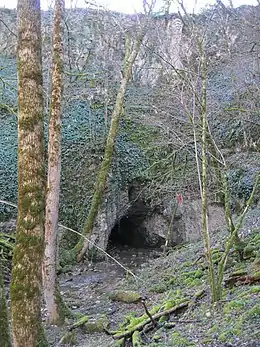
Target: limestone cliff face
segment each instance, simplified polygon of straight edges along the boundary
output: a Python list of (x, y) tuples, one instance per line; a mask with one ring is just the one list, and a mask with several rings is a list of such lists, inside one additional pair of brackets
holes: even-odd
[[(124, 15), (115, 13), (97, 12), (82, 10), (68, 12), (66, 21), (65, 40), (66, 60), (69, 71), (86, 73), (85, 80), (86, 93), (101, 95), (105, 97), (112, 85), (120, 81), (122, 74), (122, 69), (127, 41), (128, 37), (132, 41), (141, 27), (145, 25), (148, 29), (139, 55), (134, 66), (132, 74), (132, 84), (150, 87), (155, 86), (159, 78), (169, 73), (170, 66), (174, 66), (177, 70), (182, 67), (180, 54), (183, 24), (175, 15), (170, 17), (167, 21), (163, 17), (159, 18), (149, 19), (148, 24), (143, 17), (137, 18), (136, 16)], [(88, 87), (92, 88), (91, 93)]]
[(134, 79), (138, 81), (143, 85), (154, 87), (158, 83), (159, 79), (172, 73), (173, 66), (176, 69), (182, 69), (183, 65), (181, 59), (181, 52), (182, 32), (183, 24), (180, 19), (173, 17), (167, 21), (164, 19), (158, 19), (151, 22), (151, 28), (148, 32), (138, 59), (137, 59), (133, 73)]
[[(134, 212), (128, 206), (131, 201), (126, 196), (130, 184), (141, 177), (147, 184), (146, 200), (149, 213), (138, 225), (139, 230), (148, 230), (148, 234), (158, 233), (162, 239), (167, 233), (172, 213), (165, 215), (154, 207), (174, 202), (176, 191), (191, 196), (184, 205), (172, 229), (172, 242), (176, 243), (197, 238), (200, 230), (197, 176), (194, 164), (193, 137), (187, 113), (190, 109), (192, 97), (186, 85), (176, 77), (176, 69), (186, 73), (192, 83), (198, 82), (198, 53), (187, 27), (187, 22), (180, 20), (177, 15), (153, 18), (146, 24), (148, 28), (141, 50), (132, 72), (132, 79), (127, 91), (114, 165), (111, 171), (111, 183), (120, 182), (121, 186), (111, 185), (107, 200), (100, 211), (94, 235), (100, 236), (99, 232), (103, 231), (103, 237), (98, 242), (104, 248), (111, 231), (119, 220), (127, 217), (136, 223)], [(61, 214), (65, 224), (80, 230), (84, 222), (92, 194), (96, 172), (102, 158), (107, 129), (119, 82), (121, 78), (127, 36), (132, 42), (144, 20), (135, 16), (82, 9), (66, 11), (64, 26), (65, 72), (63, 128), (63, 165)], [(218, 7), (212, 12), (206, 11), (195, 19), (202, 28), (206, 25), (208, 36), (206, 50), (208, 61), (208, 117), (213, 135), (220, 148), (243, 148), (250, 145), (259, 146), (259, 129), (257, 125), (259, 114), (259, 33), (260, 11), (259, 6), (226, 11)], [(15, 61), (16, 31), (16, 14), (14, 10), (1, 9), (0, 14), (0, 77)], [(50, 12), (42, 12), (43, 64), (45, 79), (46, 113), (48, 104), (52, 17)], [(1, 186), (6, 187), (5, 182), (15, 170), (15, 148), (5, 145), (3, 149), (0, 142), (0, 153), (6, 153), (6, 149), (10, 147), (10, 155), (6, 156), (13, 166), (6, 160), (5, 166), (10, 168), (4, 173)], [(12, 138), (6, 124), (15, 118), (6, 117), (3, 130), (10, 144), (16, 141), (16, 125), (12, 124)], [(9, 94), (15, 99), (15, 91)], [(14, 183), (13, 191), (17, 191)]]
[[(64, 41), (66, 61), (66, 69), (73, 73), (87, 73), (87, 79), (97, 80), (100, 77), (115, 81), (121, 79), (121, 70), (125, 49), (124, 45), (126, 36), (133, 38), (144, 23), (144, 18), (135, 16), (84, 9), (78, 9), (76, 10), (67, 10), (65, 15), (64, 36)], [(162, 63), (161, 58), (156, 54), (160, 54), (166, 61), (177, 69), (182, 67), (180, 52), (183, 22), (174, 15), (166, 19), (162, 17), (158, 18), (150, 19), (146, 37), (141, 52), (133, 70), (133, 80), (146, 85), (155, 85), (158, 78), (162, 73), (163, 66), (167, 73), (167, 64)], [(10, 57), (15, 57), (16, 43), (16, 10), (0, 9), (0, 55), (4, 55)], [(49, 54), (46, 53), (50, 50), (51, 26), (52, 14), (49, 10), (48, 12), (42, 12), (42, 32), (44, 60), (49, 64)], [(69, 78), (71, 83), (75, 78)]]

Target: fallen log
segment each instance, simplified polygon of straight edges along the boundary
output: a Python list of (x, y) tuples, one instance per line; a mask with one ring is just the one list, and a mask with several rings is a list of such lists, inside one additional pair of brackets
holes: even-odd
[(260, 275), (256, 274), (257, 275), (248, 275), (236, 276), (232, 276), (225, 280), (225, 284), (224, 282), (225, 287), (231, 288), (232, 287), (235, 285), (251, 285), (256, 283), (260, 283)]
[[(149, 317), (140, 323), (130, 329), (123, 332), (117, 333), (111, 336), (115, 339), (118, 340), (119, 340), (123, 338), (128, 338), (132, 336), (135, 331), (142, 331), (145, 326), (150, 323), (151, 323), (151, 318)], [(154, 321), (155, 321), (164, 316), (171, 315), (169, 314), (175, 313), (180, 310), (189, 306), (190, 302), (191, 301), (186, 301), (182, 303), (167, 310), (160, 312), (157, 313), (152, 316), (153, 320)]]

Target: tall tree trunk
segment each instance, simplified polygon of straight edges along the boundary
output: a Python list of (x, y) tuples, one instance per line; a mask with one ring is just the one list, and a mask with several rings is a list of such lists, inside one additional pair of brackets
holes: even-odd
[(212, 259), (211, 247), (210, 240), (210, 236), (208, 228), (207, 205), (207, 66), (203, 43), (202, 40), (199, 44), (199, 48), (201, 59), (201, 67), (202, 71), (201, 75), (202, 81), (202, 87), (201, 110), (201, 114), (202, 132), (201, 136), (202, 148), (202, 161), (201, 194), (202, 205), (201, 209), (202, 213), (202, 232), (205, 254), (208, 264), (209, 280), (211, 296), (211, 301), (214, 302), (216, 301), (216, 283), (214, 269), (214, 265)]
[(50, 107), (49, 132), (48, 143), (48, 177), (46, 199), (45, 232), (45, 253), (43, 267), (43, 274), (44, 294), (47, 311), (47, 319), (50, 324), (60, 324), (65, 320), (59, 309), (59, 301), (56, 297), (56, 275), (57, 233), (59, 209), (60, 178), (61, 166), (61, 138), (60, 134), (61, 118), (62, 81), (63, 59), (63, 52), (61, 24), (62, 16), (64, 9), (64, 0), (56, 0), (55, 3), (53, 25), (53, 40), (52, 44), (53, 50), (52, 75), (52, 87)]
[(2, 274), (1, 259), (0, 262), (0, 337), (1, 347), (11, 347), (11, 343), (9, 331), (8, 311), (7, 307), (6, 298), (4, 290), (3, 279)]
[[(99, 208), (106, 185), (108, 173), (111, 164), (119, 122), (122, 111), (123, 103), (127, 85), (131, 75), (133, 65), (137, 56), (144, 36), (142, 31), (137, 37), (134, 43), (132, 51), (130, 51), (129, 40), (127, 40), (125, 51), (125, 59), (122, 79), (120, 85), (111, 119), (111, 122), (106, 144), (104, 158), (101, 164), (96, 181), (94, 194), (92, 200), (88, 216), (83, 231), (83, 235), (88, 235), (92, 231), (96, 216), (97, 216)], [(88, 248), (88, 241), (81, 238), (75, 247), (75, 251), (77, 253), (77, 260), (81, 262)]]
[(16, 241), (14, 249), (10, 291), (11, 295), (11, 317), (14, 347), (23, 347), (48, 346), (45, 338), (41, 321), (41, 298), (42, 266), (44, 243), (44, 214), (45, 192), (44, 146), (43, 97), (42, 68), (41, 59), (42, 55), (41, 48), (41, 16), (39, 0), (18, 0), (18, 43), (17, 54), (18, 76), (18, 212), (16, 232)]

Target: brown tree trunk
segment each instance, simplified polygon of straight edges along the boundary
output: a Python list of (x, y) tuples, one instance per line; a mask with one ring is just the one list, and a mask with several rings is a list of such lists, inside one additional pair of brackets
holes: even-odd
[[(92, 230), (100, 205), (107, 181), (107, 177), (110, 167), (112, 159), (116, 137), (123, 105), (124, 98), (128, 82), (131, 76), (132, 68), (139, 51), (143, 38), (144, 34), (142, 31), (135, 40), (132, 51), (130, 51), (129, 40), (127, 40), (123, 75), (117, 95), (116, 101), (111, 118), (111, 122), (106, 144), (104, 157), (96, 179), (95, 190), (92, 200), (89, 213), (84, 227), (83, 234), (88, 235)], [(75, 248), (77, 255), (77, 260), (81, 262), (89, 246), (89, 241), (85, 239), (81, 238)]]
[(11, 316), (14, 347), (25, 347), (48, 346), (42, 327), (41, 316), (41, 297), (42, 265), (44, 244), (43, 240), (44, 232), (45, 173), (44, 166), (43, 97), (42, 70), (41, 59), (42, 55), (41, 48), (41, 16), (39, 0), (18, 0), (18, 43), (17, 54), (18, 76), (18, 214), (16, 232), (16, 243), (14, 249), (11, 279)]
[(53, 25), (53, 40), (52, 44), (53, 48), (52, 77), (52, 87), (50, 107), (49, 132), (48, 145), (48, 178), (46, 198), (45, 233), (45, 253), (43, 267), (43, 274), (44, 294), (47, 311), (47, 319), (50, 324), (59, 324), (63, 322), (64, 318), (59, 310), (58, 301), (56, 297), (56, 274), (57, 234), (59, 207), (60, 179), (61, 165), (61, 139), (60, 135), (61, 117), (62, 84), (63, 56), (62, 36), (61, 27), (61, 21), (64, 8), (64, 0), (56, 0), (55, 3)]
[(201, 62), (201, 69), (202, 91), (200, 111), (201, 121), (201, 129), (202, 127), (201, 136), (201, 155), (202, 159), (201, 170), (201, 204), (202, 224), (201, 229), (205, 252), (205, 256), (207, 260), (208, 264), (208, 270), (210, 290), (211, 302), (216, 302), (216, 283), (214, 270), (214, 266), (212, 258), (211, 245), (210, 234), (208, 228), (208, 221), (207, 210), (208, 206), (207, 199), (207, 185), (208, 181), (207, 174), (207, 64), (205, 54), (204, 42), (202, 40), (198, 42)]

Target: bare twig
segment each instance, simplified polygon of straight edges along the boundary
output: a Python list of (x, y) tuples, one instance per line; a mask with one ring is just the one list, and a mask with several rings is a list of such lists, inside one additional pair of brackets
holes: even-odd
[(146, 305), (145, 298), (141, 298), (141, 302), (143, 306), (146, 313), (150, 319), (154, 327), (156, 327), (157, 324), (154, 318), (153, 318)]
[(17, 38), (17, 36), (9, 27), (2, 18), (0, 18), (0, 22), (4, 23), (3, 24), (8, 30), (11, 34)]

